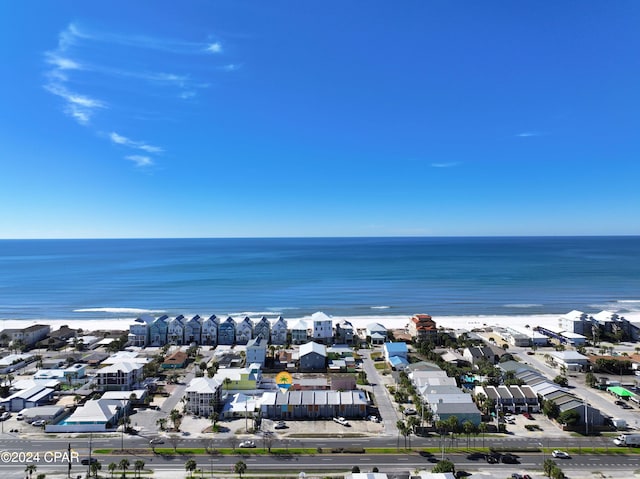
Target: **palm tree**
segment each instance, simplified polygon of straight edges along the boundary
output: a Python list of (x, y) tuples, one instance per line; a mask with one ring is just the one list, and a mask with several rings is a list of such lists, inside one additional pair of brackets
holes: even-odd
[(405, 450), (407, 447), (407, 437), (408, 437), (410, 433), (410, 429), (404, 421), (400, 420), (398, 420), (396, 425), (399, 433), (400, 434), (405, 437), (404, 438), (404, 444)]
[(240, 478), (242, 478), (242, 474), (247, 471), (247, 466), (243, 461), (239, 461), (235, 464), (234, 469), (236, 473), (238, 473)]
[(463, 422), (462, 426), (463, 430), (467, 437), (467, 448), (469, 448), (469, 441), (470, 435), (474, 432), (475, 428), (474, 424), (468, 420), (467, 420)]
[(171, 409), (169, 417), (173, 424), (176, 431), (180, 431), (181, 420), (183, 416), (177, 409)]
[(98, 475), (98, 471), (101, 470), (102, 467), (100, 462), (95, 462), (90, 466), (90, 470), (93, 474), (95, 479), (96, 478), (97, 479)]
[(137, 473), (138, 478), (140, 477), (140, 473), (143, 468), (144, 468), (145, 464), (145, 462), (141, 460), (136, 460), (134, 464), (134, 468)]
[(113, 474), (114, 472), (117, 468), (118, 467), (116, 463), (111, 462), (108, 466), (108, 469), (111, 474), (112, 479), (113, 478)]
[(167, 419), (165, 418), (159, 418), (156, 422), (156, 423), (160, 428), (160, 430), (164, 430), (166, 426)]
[(26, 466), (25, 471), (26, 472), (28, 473), (29, 477), (29, 479), (31, 479), (32, 474), (37, 470), (37, 466), (34, 464), (30, 464)]
[(212, 423), (212, 433), (214, 433), (216, 432), (216, 428), (217, 422), (219, 419), (219, 413), (214, 411), (209, 416), (209, 418)]
[(124, 458), (119, 462), (119, 466), (121, 470), (122, 468), (122, 477), (125, 478), (126, 476), (126, 470), (129, 468), (130, 464), (129, 460), (125, 458)]
[(194, 476), (193, 475), (193, 471), (196, 469), (197, 465), (196, 461), (194, 459), (190, 459), (186, 461), (185, 466), (185, 470), (186, 470), (190, 473), (190, 477)]
[(478, 429), (482, 434), (482, 446), (484, 449), (484, 444), (485, 434), (488, 428), (487, 424), (483, 422), (481, 422), (478, 427)]

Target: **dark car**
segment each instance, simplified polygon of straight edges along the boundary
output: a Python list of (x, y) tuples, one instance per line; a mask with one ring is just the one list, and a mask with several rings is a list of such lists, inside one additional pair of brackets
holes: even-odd
[(288, 427), (285, 422), (281, 421), (279, 421), (274, 427), (274, 429), (286, 429)]
[(516, 456), (511, 454), (505, 454), (501, 456), (501, 462), (504, 464), (517, 464), (518, 460)]
[(92, 457), (93, 458), (84, 458), (81, 460), (81, 464), (84, 465), (88, 465), (97, 463), (98, 461), (97, 459)]

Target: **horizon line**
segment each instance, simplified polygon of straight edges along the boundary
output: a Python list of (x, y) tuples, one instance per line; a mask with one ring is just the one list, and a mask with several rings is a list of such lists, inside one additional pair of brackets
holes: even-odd
[(229, 239), (358, 239), (429, 238), (537, 238), (601, 238), (624, 237), (640, 237), (640, 234), (631, 233), (593, 234), (582, 234), (526, 234), (520, 235), (514, 234), (460, 235), (370, 235), (320, 236), (300, 236), (296, 235), (286, 236), (147, 236), (117, 236), (95, 237), (36, 237), (32, 238), (28, 237), (0, 238), (0, 241), (70, 241), (97, 240), (177, 240), (181, 239), (188, 240)]

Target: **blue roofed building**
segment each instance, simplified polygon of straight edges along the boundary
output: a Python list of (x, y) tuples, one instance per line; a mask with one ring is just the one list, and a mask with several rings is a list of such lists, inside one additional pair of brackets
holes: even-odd
[(388, 342), (383, 344), (383, 350), (385, 361), (393, 368), (397, 370), (403, 369), (409, 364), (408, 359), (408, 348), (406, 343), (402, 342)]

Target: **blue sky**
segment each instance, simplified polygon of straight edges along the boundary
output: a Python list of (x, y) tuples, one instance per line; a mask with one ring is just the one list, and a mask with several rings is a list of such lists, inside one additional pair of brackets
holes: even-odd
[(640, 2), (438, 1), (190, 1), (86, 2), (30, 0), (0, 3), (3, 72), (0, 81), (0, 238), (137, 237), (639, 234), (640, 12)]

